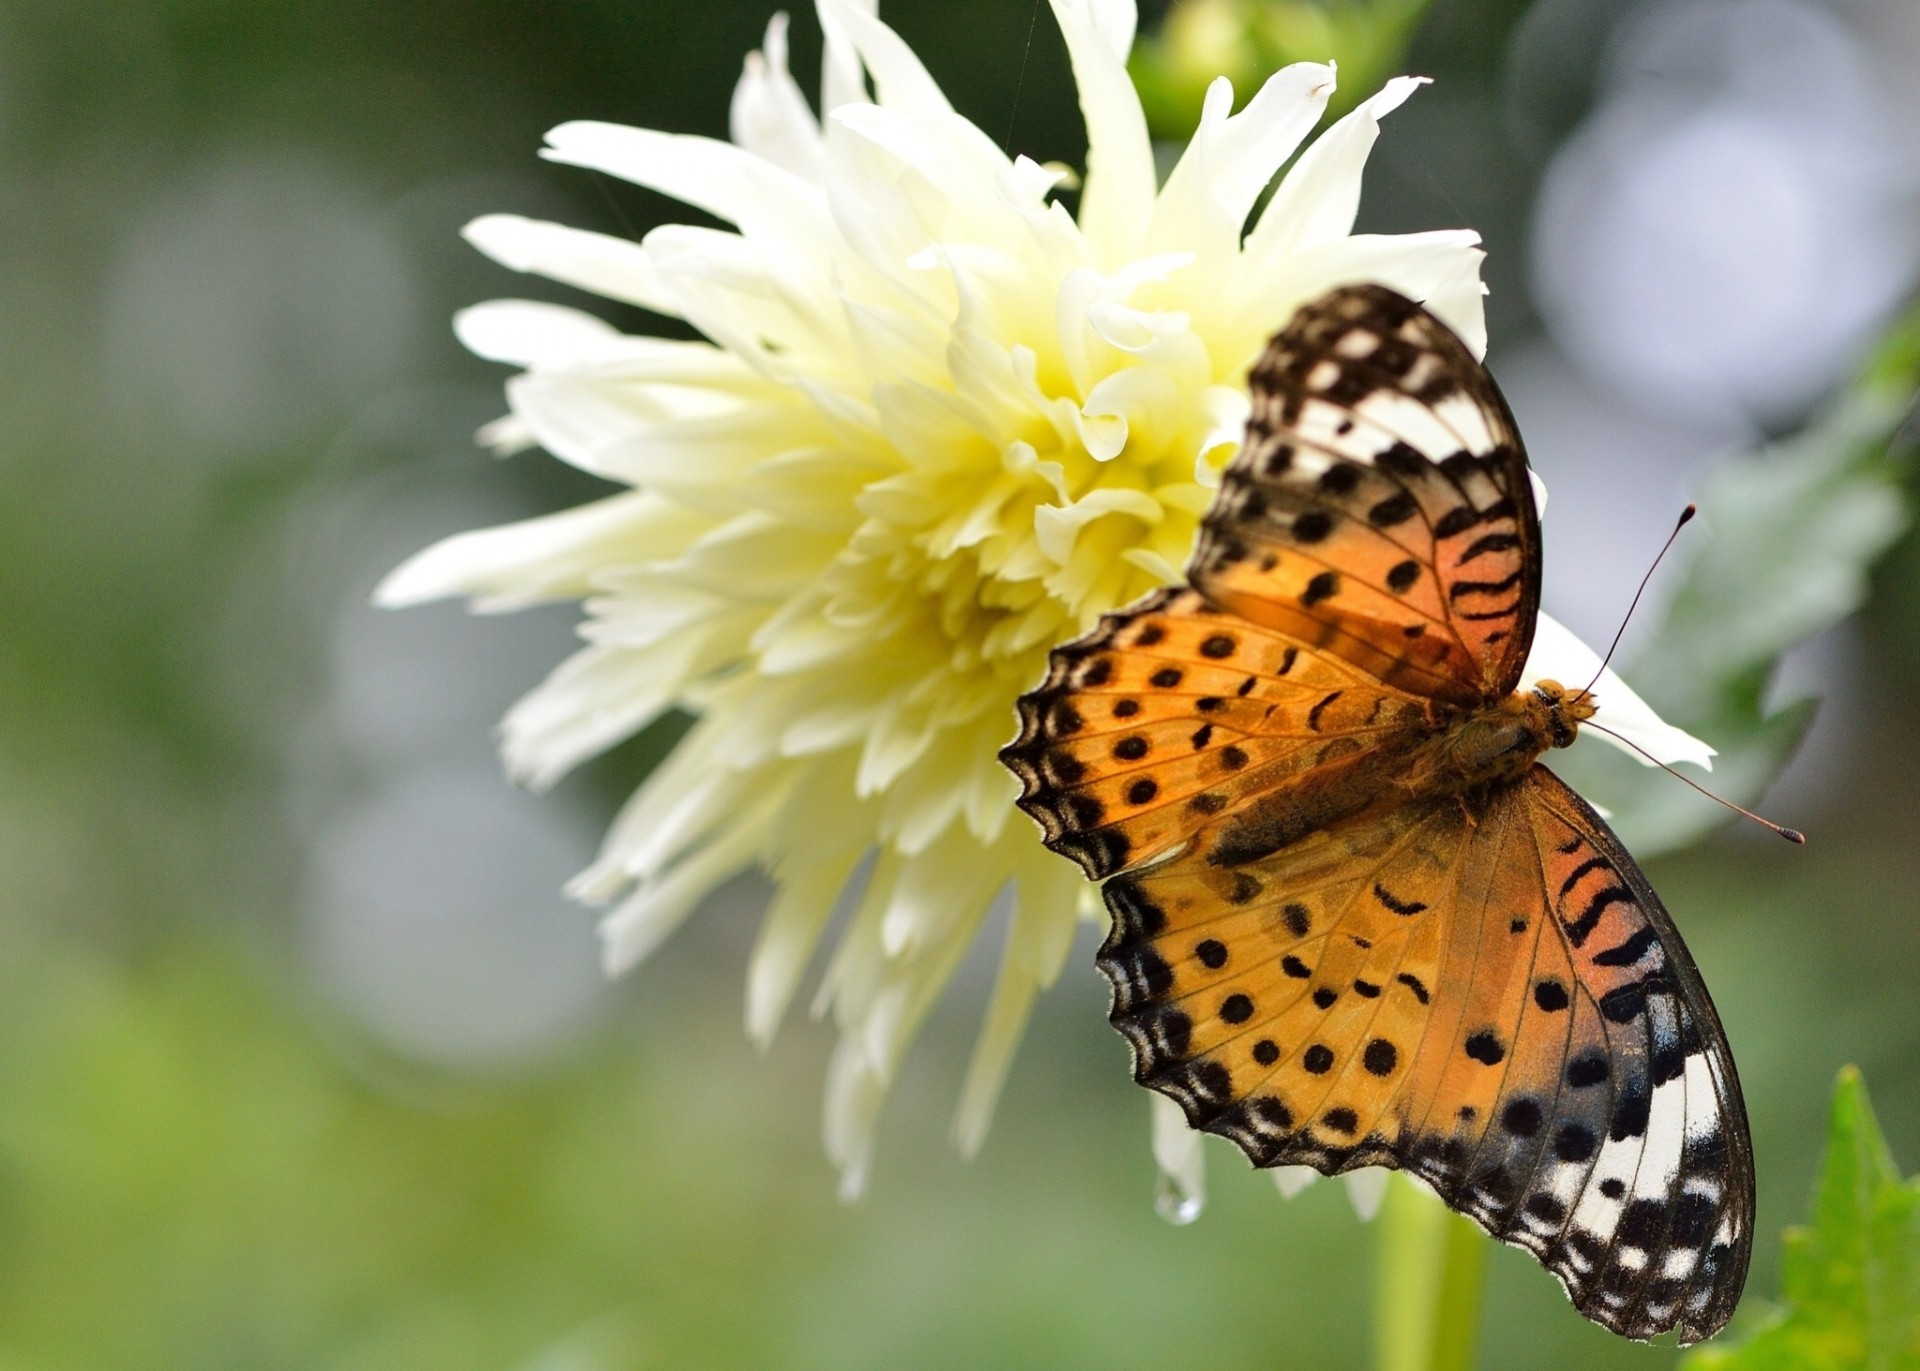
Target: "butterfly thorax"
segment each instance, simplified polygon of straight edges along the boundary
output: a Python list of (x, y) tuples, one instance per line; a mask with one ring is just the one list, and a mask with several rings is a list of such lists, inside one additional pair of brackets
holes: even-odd
[(1514, 779), (1526, 772), (1543, 752), (1568, 746), (1577, 738), (1578, 724), (1592, 717), (1596, 707), (1589, 691), (1570, 692), (1555, 681), (1542, 681), (1529, 690), (1516, 692), (1465, 715), (1445, 728), (1425, 760), (1432, 769), (1417, 782), (1426, 793), (1473, 790), (1488, 784)]
[(1467, 800), (1522, 777), (1545, 751), (1573, 743), (1579, 723), (1595, 713), (1591, 695), (1545, 680), (1534, 687), (1470, 709), (1432, 714), (1426, 721), (1309, 772), (1297, 781), (1256, 797), (1225, 818), (1204, 843), (1209, 863), (1232, 868), (1266, 857), (1331, 824), (1359, 816), (1383, 812), (1412, 800), (1461, 796)]

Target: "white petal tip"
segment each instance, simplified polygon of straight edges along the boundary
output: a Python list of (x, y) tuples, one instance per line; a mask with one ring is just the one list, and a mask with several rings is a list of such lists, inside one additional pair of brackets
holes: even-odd
[(459, 592), (459, 587), (445, 575), (440, 559), (434, 556), (435, 548), (429, 548), (408, 559), (384, 577), (375, 587), (370, 598), (373, 607), (384, 609), (405, 608), (446, 598)]
[(1368, 1167), (1345, 1174), (1342, 1178), (1350, 1201), (1359, 1219), (1367, 1223), (1377, 1216), (1383, 1203), (1391, 1173), (1384, 1168)]
[(531, 221), (522, 216), (509, 214), (490, 214), (471, 220), (461, 231), (461, 235), (469, 244), (500, 265), (514, 271), (531, 271), (535, 260), (525, 249), (526, 231)]

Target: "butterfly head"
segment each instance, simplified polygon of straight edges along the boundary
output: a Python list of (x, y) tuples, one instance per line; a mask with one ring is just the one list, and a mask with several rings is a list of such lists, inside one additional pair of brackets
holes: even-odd
[(1578, 725), (1594, 716), (1598, 705), (1589, 690), (1570, 691), (1556, 680), (1541, 680), (1531, 689), (1527, 712), (1536, 716), (1540, 733), (1553, 748), (1569, 747), (1577, 736)]

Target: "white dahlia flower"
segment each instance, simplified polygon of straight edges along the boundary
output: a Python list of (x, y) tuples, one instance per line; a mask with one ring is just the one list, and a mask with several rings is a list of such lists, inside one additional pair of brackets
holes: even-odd
[(825, 1142), (850, 1194), (864, 1183), (875, 1115), (912, 1036), (997, 902), (1010, 902), (1007, 943), (956, 1121), (961, 1147), (978, 1147), (1035, 993), (1058, 977), (1092, 888), (1014, 815), (1015, 783), (995, 757), (1015, 730), (1014, 699), (1043, 678), (1048, 650), (1146, 592), (1176, 580), (1245, 417), (1248, 365), (1299, 304), (1347, 281), (1380, 281), (1426, 302), (1478, 349), (1484, 338), (1476, 233), (1352, 235), (1363, 165), (1384, 116), (1421, 83), (1399, 78), (1307, 146), (1256, 217), (1259, 198), (1320, 118), (1335, 81), (1332, 67), (1305, 63), (1276, 73), (1237, 115), (1224, 79), (1209, 91), (1200, 127), (1162, 187), (1126, 62), (1136, 23), (1134, 0), (1050, 0), (1070, 52), (1090, 142), (1077, 215), (1056, 197), (1074, 175), (1009, 154), (952, 108), (913, 52), (859, 0), (819, 0), (825, 40), (824, 118), (816, 119), (787, 69), (784, 16), (776, 17), (733, 94), (731, 143), (589, 122), (555, 128), (544, 155), (662, 191), (735, 227), (659, 227), (638, 243), (502, 214), (476, 220), (466, 236), (495, 260), (692, 324), (701, 343), (628, 336), (577, 310), (510, 299), (465, 310), (457, 333), (478, 354), (523, 369), (506, 387), (512, 413), (483, 434), (504, 450), (533, 445), (625, 489), (576, 510), (447, 539), (398, 568), (377, 593), (386, 606), (461, 594), (488, 612), (559, 599), (584, 600), (586, 644), (504, 720), (504, 753), (513, 775), (538, 788), (674, 708), (698, 722), (624, 809), (574, 894), (613, 906), (602, 924), (607, 969), (625, 972), (660, 944), (721, 880), (758, 865), (777, 887), (748, 970), (746, 1027), (763, 1044), (777, 1029), (843, 891), (855, 903), (814, 1002), (841, 1030), (826, 1097)]

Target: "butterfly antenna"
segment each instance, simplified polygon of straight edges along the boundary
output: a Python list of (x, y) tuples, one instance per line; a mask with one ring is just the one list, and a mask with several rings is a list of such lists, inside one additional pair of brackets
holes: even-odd
[(1681, 531), (1697, 514), (1697, 506), (1690, 502), (1682, 511), (1673, 530), (1645, 574), (1599, 667), (1583, 693), (1590, 693), (1607, 668), (1624, 635), (1625, 630), (1655, 572)]
[(1592, 728), (1613, 738), (1715, 802), (1759, 824), (1795, 844), (1804, 845), (1808, 839), (1798, 830), (1783, 826), (1714, 793), (1613, 730), (1588, 720), (1581, 727)]

